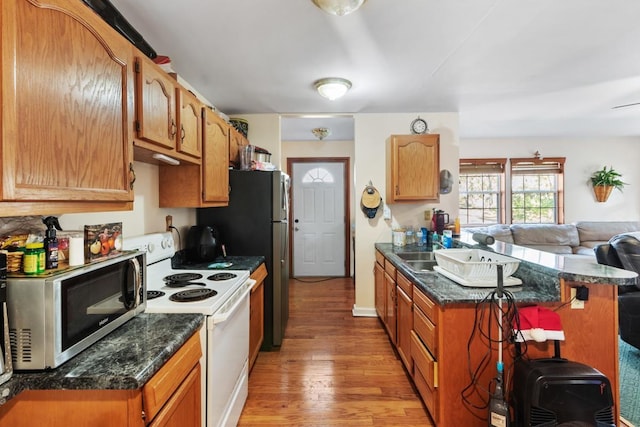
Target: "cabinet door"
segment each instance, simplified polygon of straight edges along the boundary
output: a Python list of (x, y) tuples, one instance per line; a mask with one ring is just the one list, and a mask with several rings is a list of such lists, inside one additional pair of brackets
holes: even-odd
[(136, 125), (137, 137), (150, 142), (169, 149), (174, 149), (177, 132), (175, 89), (174, 80), (146, 58), (136, 58)]
[(201, 158), (202, 134), (201, 117), (202, 103), (192, 94), (181, 88), (176, 88), (176, 96), (178, 103), (177, 128), (178, 126), (178, 139), (176, 147), (177, 151), (197, 158)]
[(203, 116), (204, 122), (202, 175), (203, 185), (203, 198), (205, 202), (229, 202), (229, 176), (227, 156), (229, 149), (230, 126), (214, 112), (205, 107)]
[(402, 201), (417, 201), (422, 200), (439, 201), (439, 135), (434, 134), (426, 135), (392, 135), (387, 142), (387, 203)]
[(133, 201), (132, 180), (130, 176), (133, 122), (129, 115), (133, 113), (133, 46), (120, 36), (82, 3), (57, 0), (35, 2), (24, 0), (2, 0), (0, 13), (3, 72), (1, 76), (2, 118), (1, 162), (2, 166), (2, 200), (25, 201)]
[(231, 127), (230, 130), (229, 160), (229, 166), (236, 168), (240, 168), (239, 150), (243, 145), (248, 145), (248, 141), (242, 134), (238, 132), (235, 128)]
[(384, 268), (377, 261), (374, 266), (375, 297), (375, 305), (376, 311), (379, 317), (384, 321), (385, 309), (385, 287)]
[(396, 343), (396, 284), (394, 279), (387, 273), (385, 273), (385, 325), (391, 341), (395, 345)]
[(266, 265), (262, 264), (250, 277), (257, 281), (252, 290), (250, 300), (250, 318), (249, 349), (249, 368), (252, 368), (258, 356), (264, 337), (264, 280), (267, 275)]
[(199, 427), (201, 424), (201, 404), (205, 404), (201, 400), (201, 368), (199, 363), (189, 374), (153, 420), (149, 425), (151, 427)]
[(397, 281), (398, 283), (396, 290), (397, 300), (397, 331), (396, 344), (398, 352), (402, 361), (409, 372), (412, 372), (411, 341), (411, 332), (413, 328), (413, 309), (411, 297), (406, 293), (403, 290), (399, 284), (403, 276), (398, 275)]

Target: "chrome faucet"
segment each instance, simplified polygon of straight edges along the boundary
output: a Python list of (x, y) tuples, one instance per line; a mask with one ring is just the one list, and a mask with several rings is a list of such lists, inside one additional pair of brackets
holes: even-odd
[(435, 241), (437, 242), (432, 242), (432, 250), (435, 251), (439, 247), (443, 249), (447, 249), (442, 243)]

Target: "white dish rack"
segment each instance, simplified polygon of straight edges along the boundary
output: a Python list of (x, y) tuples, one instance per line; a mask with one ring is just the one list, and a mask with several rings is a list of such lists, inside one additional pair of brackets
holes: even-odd
[(446, 249), (434, 251), (435, 257), (439, 268), (435, 271), (443, 270), (451, 274), (443, 274), (451, 279), (464, 286), (493, 287), (497, 286), (497, 265), (503, 265), (503, 277), (505, 286), (514, 286), (522, 283), (520, 279), (510, 277), (518, 268), (520, 261), (510, 257), (479, 249)]

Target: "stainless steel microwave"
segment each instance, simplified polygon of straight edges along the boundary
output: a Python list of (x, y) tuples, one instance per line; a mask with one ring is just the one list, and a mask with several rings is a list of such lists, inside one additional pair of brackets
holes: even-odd
[(57, 367), (146, 309), (146, 257), (144, 252), (132, 252), (114, 258), (88, 264), (82, 267), (46, 277), (8, 277), (7, 282), (7, 302), (11, 351), (14, 370), (39, 370)]

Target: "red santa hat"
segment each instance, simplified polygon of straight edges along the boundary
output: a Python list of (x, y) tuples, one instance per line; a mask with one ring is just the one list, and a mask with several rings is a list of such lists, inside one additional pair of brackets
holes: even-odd
[(538, 342), (543, 342), (547, 340), (564, 340), (565, 338), (559, 315), (555, 312), (547, 308), (538, 306), (519, 307), (517, 317), (519, 320), (519, 324), (514, 321), (513, 327), (516, 334), (516, 341), (520, 342), (532, 340)]

